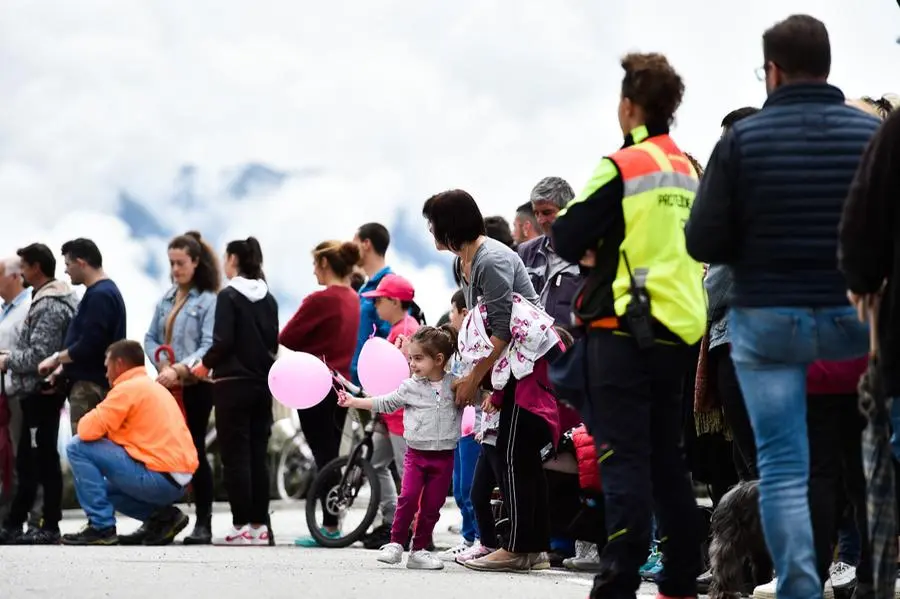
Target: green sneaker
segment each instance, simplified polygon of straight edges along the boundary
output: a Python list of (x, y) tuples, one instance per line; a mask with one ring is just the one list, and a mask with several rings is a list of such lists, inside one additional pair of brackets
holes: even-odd
[[(305, 536), (304, 537), (300, 537), (294, 540), (294, 545), (299, 547), (312, 548), (319, 547), (321, 546), (313, 536)], [(326, 538), (333, 539), (337, 539), (341, 537), (341, 533), (338, 531), (331, 532), (324, 529), (320, 529), (320, 531)]]
[(658, 541), (653, 541), (647, 561), (640, 569), (640, 575), (643, 580), (650, 581), (654, 581), (656, 577), (663, 569), (662, 558), (662, 554), (658, 549)]

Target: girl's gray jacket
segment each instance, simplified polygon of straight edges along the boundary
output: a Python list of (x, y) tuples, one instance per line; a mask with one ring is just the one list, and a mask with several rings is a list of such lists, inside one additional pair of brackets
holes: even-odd
[(409, 447), (418, 450), (427, 451), (454, 450), (461, 435), (461, 419), (462, 409), (456, 406), (454, 393), (451, 389), (451, 384), (456, 377), (448, 373), (443, 379), (439, 394), (432, 386), (431, 382), (425, 378), (413, 377), (403, 382), (398, 390), (391, 394), (373, 398), (373, 413), (389, 413), (404, 407), (404, 437)]

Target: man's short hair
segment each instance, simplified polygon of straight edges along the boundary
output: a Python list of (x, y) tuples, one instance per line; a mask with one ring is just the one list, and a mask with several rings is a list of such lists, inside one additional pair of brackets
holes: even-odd
[(383, 225), (379, 223), (368, 223), (361, 226), (358, 230), (357, 235), (361, 241), (370, 241), (373, 249), (378, 256), (385, 256), (390, 244), (390, 235), (388, 229)]
[(500, 242), (509, 247), (513, 247), (515, 243), (513, 239), (509, 223), (503, 216), (489, 216), (484, 219), (484, 227), (486, 236)]
[(44, 244), (38, 243), (33, 243), (16, 251), (20, 259), (29, 265), (37, 265), (44, 276), (51, 278), (55, 277), (56, 271), (56, 260), (50, 248)]
[(733, 126), (736, 122), (753, 115), (760, 111), (757, 107), (747, 106), (745, 107), (739, 108), (730, 112), (722, 119), (721, 126), (722, 127), (727, 129)]
[(530, 201), (519, 206), (516, 210), (515, 218), (519, 219), (526, 220), (532, 223), (537, 231), (538, 225), (537, 220), (534, 214), (534, 210)]
[(831, 62), (831, 52), (829, 36), (825, 24), (809, 15), (793, 15), (774, 25), (763, 34), (763, 45), (764, 59), (768, 62), (772, 62), (790, 78), (827, 78), (830, 72)]
[(121, 359), (127, 365), (132, 368), (143, 366), (145, 365), (144, 351), (140, 343), (126, 339), (122, 339), (111, 344), (107, 349), (106, 353), (110, 361)]
[(61, 253), (62, 255), (72, 260), (84, 260), (87, 265), (96, 269), (102, 268), (102, 255), (98, 247), (92, 240), (85, 238), (78, 238), (62, 244)]
[(551, 176), (543, 179), (537, 183), (531, 192), (530, 199), (531, 203), (542, 202), (552, 203), (562, 209), (575, 197), (574, 191), (568, 183), (560, 177)]

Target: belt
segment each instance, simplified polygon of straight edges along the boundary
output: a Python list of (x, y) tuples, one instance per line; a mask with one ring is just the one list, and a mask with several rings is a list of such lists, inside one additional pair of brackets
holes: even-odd
[(184, 489), (184, 485), (180, 484), (170, 473), (166, 472), (161, 472), (162, 476), (169, 482), (179, 490)]

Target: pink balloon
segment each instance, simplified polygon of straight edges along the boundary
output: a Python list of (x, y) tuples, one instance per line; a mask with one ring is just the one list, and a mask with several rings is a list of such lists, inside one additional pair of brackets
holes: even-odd
[(397, 390), (403, 381), (410, 377), (410, 371), (407, 359), (400, 350), (383, 338), (373, 337), (366, 342), (361, 350), (358, 362), (358, 374), (359, 380), (365, 392), (370, 395), (383, 395), (391, 393)]
[(461, 419), (461, 436), (467, 436), (474, 433), (474, 429), (476, 414), (474, 406), (467, 406), (463, 411)]
[(318, 358), (310, 354), (302, 352), (292, 352), (281, 356), (275, 362), (268, 373), (268, 382), (270, 390), (275, 399), (287, 407), (298, 409), (304, 409), (312, 407), (323, 401), (332, 389), (332, 376), (326, 365)]

